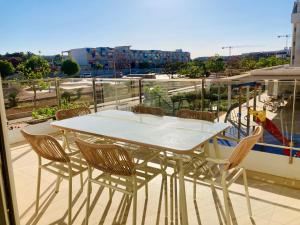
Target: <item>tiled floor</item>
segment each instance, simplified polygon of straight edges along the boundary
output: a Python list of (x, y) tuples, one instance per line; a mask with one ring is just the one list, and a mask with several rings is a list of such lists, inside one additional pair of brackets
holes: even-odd
[[(38, 224), (44, 225), (51, 224), (66, 224), (67, 218), (67, 182), (62, 182), (59, 193), (55, 194), (54, 190), (56, 177), (44, 171), (42, 174), (42, 187), (40, 205), (40, 211), (38, 215), (34, 216), (37, 174), (37, 158), (35, 154), (27, 144), (24, 144), (12, 147), (12, 156), (16, 187), (20, 218), (22, 225)], [(234, 219), (232, 224), (245, 225), (300, 225), (300, 190), (297, 190), (249, 179), (250, 193), (253, 212), (253, 219), (249, 218), (245, 199), (243, 195), (244, 187), (238, 183), (232, 185), (230, 196), (233, 209), (231, 213)], [(189, 217), (190, 224), (213, 225), (224, 224), (223, 213), (220, 207), (223, 203), (222, 191), (217, 190), (218, 197), (212, 193), (210, 187), (203, 185), (198, 185), (197, 193), (198, 197), (196, 202), (193, 201), (192, 190), (192, 183), (186, 182), (187, 197)], [(92, 207), (93, 209), (90, 218), (90, 224), (131, 224), (131, 211), (130, 202), (120, 193), (114, 193), (113, 200), (109, 203), (108, 193), (107, 189), (102, 189), (95, 185), (93, 186)], [(161, 190), (161, 178), (159, 177), (152, 181), (149, 186), (149, 196), (147, 201), (145, 198), (143, 189), (140, 190), (138, 196), (138, 224), (146, 224), (150, 225), (159, 224), (164, 224), (164, 198), (160, 196)], [(81, 193), (80, 188), (79, 177), (75, 177), (73, 184), (73, 224), (83, 224), (85, 216), (86, 185)], [(161, 210), (157, 210), (159, 205), (161, 205)], [(84, 174), (85, 179), (88, 174)]]

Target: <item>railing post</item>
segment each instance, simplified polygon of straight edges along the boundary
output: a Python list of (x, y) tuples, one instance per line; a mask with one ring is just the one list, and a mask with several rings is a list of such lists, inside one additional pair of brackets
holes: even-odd
[(254, 97), (253, 106), (253, 110), (256, 110), (257, 102), (257, 85), (255, 85), (254, 90)]
[(142, 79), (139, 79), (139, 103), (142, 104), (142, 94), (143, 96), (142, 89)]
[(93, 78), (92, 82), (93, 96), (94, 108), (94, 112), (97, 112), (97, 100), (96, 91), (96, 87), (95, 78)]
[(55, 78), (55, 86), (56, 94), (57, 104), (60, 109), (61, 105), (61, 100), (60, 91), (60, 87), (59, 87), (60, 85), (59, 78)]
[(246, 99), (247, 115), (247, 136), (249, 135), (250, 131), (250, 119), (249, 108), (250, 92), (250, 88), (251, 87), (247, 86)]
[[(256, 111), (257, 101), (257, 85), (255, 85), (254, 89), (253, 104), (253, 110)], [(254, 116), (253, 115), (253, 120), (255, 123), (256, 120)], [(255, 126), (253, 126), (253, 131), (255, 128)]]
[(232, 87), (230, 81), (228, 84), (228, 100), (227, 109), (229, 110), (231, 106), (232, 91)]
[(104, 87), (101, 79), (100, 82), (100, 99), (101, 103), (104, 103)]
[(220, 119), (219, 117), (220, 107), (220, 83), (218, 80), (218, 98), (217, 102), (218, 100), (217, 105), (217, 120), (219, 123)]
[[(290, 147), (293, 147), (293, 138), (294, 126), (295, 112), (296, 96), (297, 81), (295, 78), (294, 82), (294, 86), (293, 99), (293, 108), (292, 113), (291, 130), (291, 136), (290, 143)], [(289, 159), (289, 163), (292, 164), (293, 162), (293, 148), (291, 148), (290, 151)]]
[(242, 90), (240, 86), (239, 91), (239, 105), (238, 120), (238, 139), (240, 139), (241, 135), (241, 122), (242, 106), (242, 94), (241, 90)]
[(205, 90), (205, 78), (203, 78), (201, 82), (201, 111), (205, 111), (205, 102), (204, 97), (205, 99), (205, 92), (204, 94)]

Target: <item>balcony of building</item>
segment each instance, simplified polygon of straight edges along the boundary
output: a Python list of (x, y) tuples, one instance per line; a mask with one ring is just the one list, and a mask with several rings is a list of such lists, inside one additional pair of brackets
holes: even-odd
[[(298, 224), (300, 219), (299, 169), (300, 165), (299, 154), (300, 147), (299, 136), (299, 97), (300, 89), (298, 80), (285, 81), (279, 80), (256, 80), (244, 78), (240, 80), (191, 80), (173, 79), (163, 80), (141, 79), (52, 79), (40, 81), (3, 82), (10, 147), (19, 214), (21, 224), (67, 224), (67, 216), (68, 202), (67, 198), (68, 188), (67, 182), (62, 182), (58, 194), (54, 191), (57, 177), (46, 172), (42, 174), (39, 213), (35, 214), (37, 171), (37, 157), (29, 144), (22, 137), (20, 130), (25, 129), (33, 133), (49, 134), (61, 140), (57, 130), (49, 124), (54, 120), (54, 112), (59, 109), (84, 105), (90, 108), (93, 113), (112, 109), (131, 111), (134, 106), (139, 104), (161, 108), (167, 116), (176, 116), (177, 110), (184, 109), (212, 112), (215, 116), (215, 123), (226, 122), (231, 126), (224, 134), (226, 138), (218, 140), (222, 158), (227, 158), (236, 144), (233, 140), (239, 140), (251, 134), (254, 126), (260, 125), (264, 127), (264, 136), (248, 155), (242, 165), (247, 169), (250, 197), (253, 214), (253, 218), (249, 218), (244, 192), (243, 180), (239, 179), (230, 187), (230, 212), (233, 224)], [(193, 181), (186, 177), (186, 195), (189, 224), (225, 224), (225, 216), (222, 190), (218, 188), (214, 191), (209, 185), (198, 182), (197, 187), (197, 199), (193, 201)], [(110, 202), (108, 189), (95, 185), (92, 189), (90, 224), (132, 224), (132, 204), (131, 199), (115, 191)], [(163, 189), (160, 176), (149, 183), (148, 199), (143, 190), (138, 193), (138, 209), (137, 224), (165, 224), (165, 218)], [(82, 190), (79, 177), (73, 180), (72, 224), (84, 224), (87, 187), (87, 172), (83, 176), (85, 185)], [(168, 224), (180, 224), (179, 211), (179, 196), (174, 195), (173, 208), (169, 198)], [(173, 170), (169, 167), (168, 171), (169, 177)], [(35, 95), (33, 89), (37, 90)]]

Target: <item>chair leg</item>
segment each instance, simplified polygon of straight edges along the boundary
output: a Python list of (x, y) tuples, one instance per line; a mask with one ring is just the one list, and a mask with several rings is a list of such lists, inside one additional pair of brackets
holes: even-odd
[(35, 214), (37, 214), (39, 209), (39, 202), (40, 194), (41, 178), (41, 169), (40, 164), (38, 168), (37, 184), (36, 200)]
[[(59, 191), (59, 190), (61, 179), (60, 175), (57, 175), (56, 185), (55, 189), (55, 193), (58, 193)], [(61, 171), (58, 172), (61, 173)]]
[(164, 190), (165, 194), (164, 192), (165, 200), (165, 225), (168, 225), (168, 189), (167, 174), (165, 173), (163, 173)]
[(171, 225), (175, 224), (174, 223), (174, 197), (173, 199), (174, 195), (174, 191), (173, 193), (174, 187), (174, 178), (173, 176), (175, 175), (175, 171), (170, 177), (170, 217), (171, 215), (170, 221), (171, 219)]
[(195, 202), (196, 200), (197, 196), (197, 192), (196, 194), (197, 190), (197, 186), (196, 183), (197, 185), (197, 180), (195, 175), (194, 174), (195, 177), (193, 179), (193, 198)]
[(70, 163), (69, 165), (69, 189), (68, 204), (68, 225), (71, 225), (72, 223), (72, 175), (71, 177), (72, 171)]
[[(148, 198), (148, 181), (145, 185), (145, 196), (147, 200)], [(145, 173), (147, 177), (148, 172), (147, 174), (147, 171)], [(147, 163), (146, 164), (147, 166)]]
[(86, 208), (86, 212), (85, 225), (88, 225), (89, 213), (90, 197), (92, 191), (91, 184), (91, 180), (90, 182), (91, 176), (91, 170), (89, 167), (88, 172), (88, 182), (87, 197)]
[(174, 197), (175, 205), (175, 225), (178, 225), (179, 218), (178, 211), (178, 194), (177, 196), (178, 191), (177, 182), (177, 177), (175, 173), (174, 180), (174, 187), (175, 199)]
[[(84, 184), (83, 183), (83, 174), (81, 171), (80, 176), (81, 192), (83, 189)], [(82, 170), (83, 164), (82, 166), (82, 161), (83, 157), (81, 155), (79, 156), (80, 160), (80, 167)]]
[(132, 225), (136, 225), (137, 223), (137, 185), (136, 180), (134, 177), (132, 183), (133, 181), (133, 212)]
[[(112, 188), (109, 187), (109, 191), (110, 201), (112, 200), (112, 195), (113, 191), (112, 193)], [(110, 186), (112, 185), (111, 180), (108, 181), (108, 182)], [(111, 177), (109, 174), (109, 179), (111, 179)]]
[(248, 187), (248, 185), (246, 171), (247, 170), (243, 169), (243, 177), (245, 189), (245, 193), (247, 202), (248, 212), (250, 217), (252, 217), (252, 213), (250, 201), (250, 197)]
[(224, 176), (223, 174), (222, 181), (223, 195), (224, 201), (225, 211), (226, 221), (226, 225), (231, 225), (230, 211), (229, 208), (229, 199), (228, 199), (229, 197), (228, 190), (225, 178), (223, 178)]

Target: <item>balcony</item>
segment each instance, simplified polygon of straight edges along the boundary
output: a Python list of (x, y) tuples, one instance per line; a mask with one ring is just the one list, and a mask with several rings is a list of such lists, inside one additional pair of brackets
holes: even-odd
[[(232, 127), (224, 135), (230, 139), (219, 140), (222, 158), (228, 156), (235, 145), (231, 139), (240, 139), (248, 135), (252, 131), (252, 127), (258, 123), (264, 126), (265, 130), (263, 138), (254, 148), (243, 163), (248, 170), (249, 180), (249, 188), (253, 213), (253, 218), (249, 219), (242, 180), (237, 180), (230, 189), (230, 201), (233, 224), (298, 224), (300, 218), (299, 165), (300, 161), (298, 153), (300, 149), (299, 134), (299, 81), (263, 80), (189, 80), (171, 79), (167, 80), (135, 79), (96, 79), (66, 79), (37, 81), (33, 84), (26, 81), (3, 83), (11, 147), (11, 153), (16, 189), (17, 199), (21, 224), (67, 224), (67, 199), (68, 187), (67, 182), (62, 182), (59, 193), (54, 193), (56, 177), (49, 174), (43, 173), (39, 215), (34, 216), (37, 174), (37, 160), (36, 155), (28, 144), (24, 142), (19, 132), (21, 128), (25, 127), (33, 132), (52, 134), (57, 134), (57, 130), (50, 126), (53, 115), (44, 108), (66, 107), (83, 104), (91, 108), (94, 112), (112, 109), (130, 111), (133, 106), (139, 104), (160, 107), (170, 116), (175, 116), (179, 109), (187, 108), (195, 110), (210, 111), (216, 114), (216, 121), (228, 121)], [(190, 224), (224, 224), (223, 198), (220, 188), (215, 193), (209, 186), (199, 183), (197, 191), (198, 196), (197, 200), (193, 202), (193, 183), (187, 178), (186, 183), (188, 212)], [(132, 216), (131, 201), (118, 192), (114, 193), (112, 201), (110, 203), (108, 191), (95, 186), (91, 197), (92, 213), (90, 219), (90, 224), (131, 224)], [(164, 199), (161, 195), (162, 191), (160, 178), (156, 178), (149, 186), (149, 197), (147, 201), (143, 191), (139, 192), (138, 201), (138, 224), (164, 224)], [(83, 224), (85, 216), (86, 186), (80, 191), (79, 177), (74, 179), (73, 186), (73, 224)], [(174, 208), (174, 217), (178, 219), (178, 203)], [(31, 111), (34, 107), (36, 112), (33, 119)], [(256, 118), (260, 118), (258, 112), (264, 116), (260, 122)], [(32, 86), (37, 89), (35, 98)], [(18, 93), (17, 97), (12, 97), (14, 92)], [(83, 175), (86, 184), (87, 174)]]
[[(36, 155), (26, 143), (21, 143), (12, 147), (12, 157), (20, 219), (22, 224), (66, 224), (67, 218), (67, 199), (68, 187), (67, 182), (62, 182), (60, 192), (56, 194), (54, 192), (56, 177), (46, 173), (42, 177), (42, 186), (40, 198), (40, 212), (37, 217), (34, 216), (35, 204), (35, 195), (37, 176), (37, 160)], [(264, 224), (280, 225), (284, 224), (295, 225), (299, 223), (300, 215), (300, 194), (299, 190), (274, 183), (274, 177), (270, 176), (269, 179), (264, 176), (263, 180), (248, 178), (253, 214), (253, 221), (251, 221), (248, 215), (244, 193), (244, 188), (240, 179), (230, 188), (230, 197), (232, 206), (233, 224), (243, 225)], [(224, 224), (223, 213), (219, 206), (223, 204), (222, 194), (221, 190), (217, 190), (217, 194), (212, 192), (210, 187), (205, 185), (199, 185), (197, 190), (198, 198), (196, 202), (193, 201), (192, 191), (192, 182), (186, 182), (187, 200), (190, 224), (201, 224), (205, 225), (220, 224)], [(97, 186), (93, 186), (92, 203), (93, 210), (90, 219), (90, 224), (131, 224), (132, 214), (130, 205), (125, 205), (123, 194), (115, 192), (111, 204), (109, 201), (108, 189), (102, 189)], [(144, 191), (140, 191), (138, 198), (138, 224), (156, 224), (157, 218), (159, 217), (159, 224), (164, 224), (164, 212), (163, 208), (164, 200), (160, 198), (161, 186), (161, 178), (159, 177), (152, 181), (149, 186), (149, 194), (148, 201), (145, 200)], [(83, 224), (85, 215), (86, 186), (81, 193), (80, 188), (79, 176), (73, 181), (73, 224)], [(158, 208), (161, 204), (161, 212), (159, 216)], [(86, 173), (84, 177), (86, 183)]]

